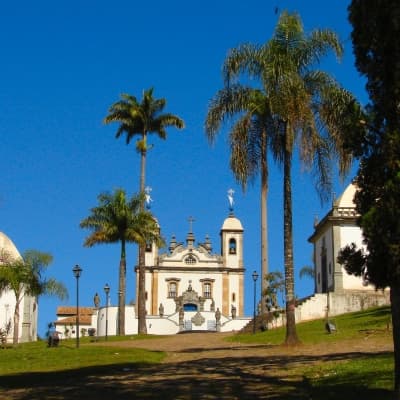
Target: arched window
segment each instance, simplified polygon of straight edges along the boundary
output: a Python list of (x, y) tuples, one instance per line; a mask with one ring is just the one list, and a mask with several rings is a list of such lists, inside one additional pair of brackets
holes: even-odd
[(196, 258), (191, 254), (189, 254), (185, 259), (185, 264), (190, 265), (196, 264)]
[(229, 241), (229, 254), (236, 254), (236, 240), (233, 238), (232, 237)]
[(146, 242), (146, 244), (145, 251), (148, 252), (152, 252), (152, 243), (150, 242)]

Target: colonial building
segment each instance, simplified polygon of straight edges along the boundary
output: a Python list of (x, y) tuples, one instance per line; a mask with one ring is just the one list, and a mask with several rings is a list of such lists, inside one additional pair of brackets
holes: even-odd
[(320, 222), (315, 221), (313, 235), (308, 239), (314, 246), (315, 283), (316, 289), (316, 293), (339, 292), (345, 290), (374, 290), (374, 288), (361, 279), (352, 275), (347, 274), (342, 265), (338, 263), (337, 258), (339, 251), (348, 244), (355, 243), (358, 247), (362, 247), (362, 231), (356, 224), (357, 215), (353, 199), (357, 188), (351, 183), (339, 198), (334, 201), (332, 208)]
[(363, 309), (374, 306), (389, 304), (389, 292), (375, 291), (374, 287), (361, 278), (348, 274), (342, 265), (338, 263), (337, 258), (340, 250), (347, 245), (354, 243), (359, 247), (363, 246), (362, 230), (357, 226), (356, 221), (358, 217), (353, 200), (356, 190), (355, 184), (350, 184), (338, 199), (334, 201), (331, 210), (319, 221), (314, 221), (314, 232), (308, 239), (313, 245), (313, 254), (315, 273), (315, 294), (308, 299), (296, 309), (296, 316), (297, 320), (320, 318), (325, 314), (330, 316)]
[[(76, 321), (77, 310), (76, 307), (64, 306), (58, 306), (57, 309), (57, 319), (54, 323), (55, 329), (58, 332), (60, 339), (67, 338), (75, 338), (77, 334), (76, 329), (77, 326)], [(79, 307), (79, 331), (80, 336), (89, 335), (97, 330), (97, 309), (92, 307)]]
[[(159, 250), (155, 244), (150, 244), (146, 249), (146, 310), (148, 315), (160, 315), (160, 308), (165, 316), (179, 311), (181, 307), (186, 311), (214, 311), (218, 308), (224, 316), (243, 316), (244, 302), (243, 229), (241, 222), (231, 213), (225, 220), (220, 231), (221, 243), (221, 250), (219, 254), (214, 254), (210, 240), (207, 236), (204, 242), (196, 244), (194, 234), (191, 227), (186, 239), (186, 244), (178, 243), (174, 235), (169, 243), (168, 252), (159, 254)], [(190, 302), (185, 300), (184, 294), (188, 292), (196, 292), (196, 296), (191, 296)]]
[[(37, 339), (37, 319), (38, 315), (37, 302), (36, 298), (26, 294), (24, 294), (19, 306), (19, 310), (20, 320), (18, 330), (18, 342), (22, 342), (33, 341)], [(16, 300), (14, 292), (9, 290), (0, 293), (0, 328), (3, 332), (7, 331), (6, 339), (8, 342), (12, 342), (14, 325), (13, 321), (15, 308), (16, 304)], [(16, 247), (9, 237), (2, 232), (0, 232), (0, 268), (5, 268), (2, 265), (6, 258), (16, 259), (21, 258), (21, 256)]]
[[(244, 317), (244, 295), (243, 228), (239, 219), (235, 217), (231, 207), (231, 212), (223, 222), (220, 232), (220, 251), (215, 254), (211, 241), (207, 236), (203, 242), (197, 243), (192, 228), (192, 218), (189, 219), (190, 227), (185, 243), (178, 242), (174, 235), (170, 241), (167, 251), (162, 251), (152, 242), (146, 247), (145, 262), (146, 309), (147, 332), (153, 334), (170, 334), (193, 330), (230, 331), (239, 330), (249, 322), (249, 318)], [(107, 327), (107, 334), (116, 334), (117, 319), (117, 307), (100, 307), (98, 313), (98, 335), (105, 336)], [(127, 334), (137, 333), (137, 307), (129, 304), (125, 309), (125, 330)], [(138, 287), (138, 266), (136, 269), (136, 287)]]

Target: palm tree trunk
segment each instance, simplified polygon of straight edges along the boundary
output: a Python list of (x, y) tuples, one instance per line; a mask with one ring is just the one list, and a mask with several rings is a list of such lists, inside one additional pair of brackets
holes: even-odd
[(265, 295), (268, 285), (266, 278), (269, 269), (268, 260), (268, 209), (267, 205), (268, 193), (268, 170), (267, 147), (267, 136), (265, 131), (263, 130), (261, 146), (261, 190), (261, 312), (263, 316), (267, 311), (265, 300)]
[(15, 293), (16, 299), (16, 303), (14, 311), (13, 326), (13, 344), (18, 344), (19, 330), (19, 326), (20, 316), (19, 307), (21, 302), (20, 293)]
[[(147, 334), (146, 319), (146, 312), (145, 277), (145, 244), (139, 244), (139, 271), (138, 294), (138, 334)], [(145, 131), (142, 138), (143, 142), (143, 147), (141, 153), (141, 164), (140, 187), (140, 191), (143, 195), (145, 188), (145, 179), (146, 157), (146, 148), (147, 144), (146, 141), (147, 137)], [(144, 211), (145, 206), (143, 199), (141, 206), (141, 211)]]
[(400, 399), (400, 334), (399, 336), (400, 328), (400, 287), (398, 283), (394, 283), (390, 288), (390, 292), (391, 306), (393, 333), (394, 351), (394, 360), (395, 364), (394, 373), (395, 377), (394, 384), (394, 399)]
[(119, 269), (119, 290), (118, 295), (119, 293), (118, 300), (118, 335), (125, 335), (125, 309), (126, 287), (126, 245), (125, 240), (121, 240), (121, 255)]
[(285, 286), (286, 308), (286, 334), (285, 345), (294, 345), (300, 343), (296, 331), (295, 314), (294, 278), (293, 249), (292, 213), (291, 175), (291, 160), (292, 154), (291, 149), (292, 147), (289, 143), (289, 137), (288, 128), (286, 127), (285, 139), (284, 162), (284, 253), (285, 275)]

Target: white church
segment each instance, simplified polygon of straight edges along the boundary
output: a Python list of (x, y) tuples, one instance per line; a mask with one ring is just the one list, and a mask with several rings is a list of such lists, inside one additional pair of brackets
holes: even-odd
[[(208, 236), (202, 244), (196, 242), (191, 223), (185, 243), (178, 242), (173, 236), (169, 243), (168, 250), (162, 253), (154, 243), (146, 246), (145, 267), (147, 330), (149, 334), (173, 334), (185, 331), (238, 331), (249, 322), (250, 318), (244, 316), (244, 276), (245, 270), (243, 260), (243, 227), (240, 220), (232, 212), (223, 222), (220, 232), (220, 253), (215, 254)], [(117, 327), (117, 307), (103, 307), (98, 310), (97, 330), (100, 336), (105, 336), (106, 322), (109, 335), (115, 335)], [(125, 334), (137, 334), (136, 307), (127, 305), (125, 313)], [(138, 267), (135, 268), (136, 277), (138, 281)]]
[[(25, 293), (19, 305), (19, 312), (20, 318), (18, 330), (18, 342), (25, 342), (32, 341), (37, 339), (37, 321), (38, 313), (37, 300), (36, 298)], [(13, 324), (13, 320), (16, 303), (16, 299), (13, 291), (6, 290), (0, 294), (0, 330), (5, 336), (5, 340), (12, 343), (14, 325)], [(4, 257), (15, 259), (21, 258), (21, 256), (13, 242), (7, 235), (0, 231), (0, 269), (4, 261)]]
[(376, 306), (390, 304), (389, 291), (376, 291), (373, 285), (368, 284), (364, 279), (350, 275), (346, 272), (343, 266), (338, 263), (337, 259), (340, 249), (352, 243), (356, 244), (359, 248), (363, 247), (361, 230), (356, 223), (358, 217), (353, 200), (357, 187), (353, 184), (349, 184), (341, 196), (334, 200), (331, 210), (319, 221), (314, 221), (314, 231), (308, 240), (313, 246), (313, 257), (315, 272), (315, 293), (296, 307), (296, 320), (301, 321), (329, 316), (330, 317), (349, 312), (361, 310)]

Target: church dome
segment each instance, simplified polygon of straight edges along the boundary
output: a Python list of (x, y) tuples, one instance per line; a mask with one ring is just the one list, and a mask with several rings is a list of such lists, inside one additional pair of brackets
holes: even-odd
[(243, 231), (243, 228), (241, 223), (239, 219), (238, 219), (232, 215), (229, 215), (229, 217), (225, 219), (225, 220), (221, 229), (221, 230), (236, 231)]
[(16, 247), (9, 237), (5, 234), (2, 232), (0, 232), (0, 252), (4, 252), (8, 254), (14, 258), (19, 258), (21, 257)]
[(345, 190), (339, 198), (335, 201), (335, 205), (340, 208), (354, 208), (355, 206), (353, 199), (356, 192), (356, 186), (353, 184), (349, 184)]

